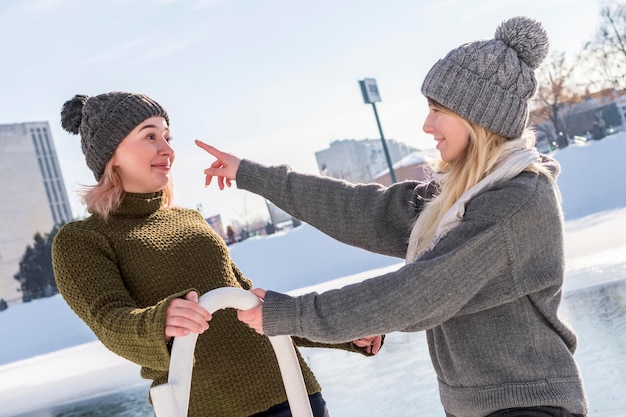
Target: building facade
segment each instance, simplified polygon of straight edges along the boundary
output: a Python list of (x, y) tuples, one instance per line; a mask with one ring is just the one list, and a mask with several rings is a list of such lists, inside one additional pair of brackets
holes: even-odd
[(19, 271), (19, 263), (27, 246), (32, 245), (34, 235), (38, 232), (43, 235), (51, 231), (54, 226), (65, 223), (72, 219), (71, 211), (48, 122), (31, 122), (33, 123), (0, 124), (0, 203), (0, 297), (10, 303), (21, 301), (20, 284), (13, 276)]
[[(397, 182), (408, 180), (422, 181), (427, 180), (430, 176), (431, 172), (429, 162), (427, 161), (437, 157), (437, 153), (434, 149), (429, 151), (416, 151), (406, 156), (399, 161), (393, 164), (394, 172)], [(388, 168), (377, 174), (373, 181), (386, 186), (392, 185), (391, 176)]]
[(626, 90), (607, 89), (581, 97), (581, 101), (573, 104), (559, 106), (558, 115), (558, 130), (551, 120), (545, 120), (544, 108), (530, 113), (531, 124), (535, 126), (537, 131), (537, 149), (541, 152), (549, 152), (557, 148), (566, 146), (577, 138), (590, 139), (600, 139), (609, 134), (626, 129)]
[[(353, 183), (364, 183), (373, 182), (378, 174), (385, 170), (389, 170), (381, 139), (365, 139), (361, 140), (349, 139), (332, 141), (329, 148), (315, 153), (320, 174), (346, 180)], [(406, 156), (419, 150), (389, 138), (386, 142), (392, 164), (397, 162)]]

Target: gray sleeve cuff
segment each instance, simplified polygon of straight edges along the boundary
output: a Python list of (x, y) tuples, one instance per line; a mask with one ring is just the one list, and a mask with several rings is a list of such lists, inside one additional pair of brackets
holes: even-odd
[[(236, 176), (236, 181), (237, 188), (252, 192), (258, 194), (263, 195), (266, 190), (268, 184), (272, 184), (272, 177), (273, 171), (268, 167), (253, 161), (243, 159), (240, 163)], [(285, 165), (282, 170), (288, 170)]]
[(271, 291), (267, 291), (264, 301), (263, 308), (263, 331), (268, 336), (288, 335), (297, 336), (301, 336), (299, 321), (299, 308), (297, 299), (288, 295)]

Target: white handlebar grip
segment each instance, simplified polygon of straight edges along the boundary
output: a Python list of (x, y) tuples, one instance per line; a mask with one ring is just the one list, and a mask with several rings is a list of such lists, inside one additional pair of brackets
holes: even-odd
[[(168, 382), (150, 389), (150, 393), (156, 417), (187, 417), (193, 365), (193, 356), (198, 334), (191, 333), (185, 336), (175, 338), (172, 346)], [(293, 417), (313, 417), (306, 389), (298, 359), (290, 337), (286, 336), (268, 337), (274, 349), (282, 377), (287, 397)], [(253, 294), (240, 288), (230, 287), (223, 287), (208, 292), (199, 298), (199, 303), (212, 314), (220, 309), (231, 308), (246, 310), (262, 304), (260, 300)]]

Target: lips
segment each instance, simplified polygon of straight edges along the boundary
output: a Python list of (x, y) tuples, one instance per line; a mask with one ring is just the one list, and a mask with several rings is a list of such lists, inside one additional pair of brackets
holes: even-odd
[(171, 168), (172, 167), (168, 164), (154, 164), (151, 166), (157, 169), (164, 170), (170, 170)]

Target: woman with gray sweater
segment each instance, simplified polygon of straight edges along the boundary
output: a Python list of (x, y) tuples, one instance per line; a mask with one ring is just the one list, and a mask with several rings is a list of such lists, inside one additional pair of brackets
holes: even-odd
[(407, 264), (393, 272), (335, 290), (293, 297), (259, 288), (252, 291), (265, 302), (254, 309), (238, 312), (238, 318), (261, 334), (298, 336), (321, 342), (338, 342), (397, 331), (425, 331), (432, 360), (438, 378), (441, 401), (448, 417), (584, 417), (588, 408), (580, 373), (573, 356), (577, 346), (576, 334), (558, 314), (564, 277), (563, 220), (556, 178), (560, 169), (556, 161), (535, 151), (535, 133), (528, 128), (528, 101), (536, 91), (535, 70), (548, 54), (548, 37), (542, 24), (525, 16), (505, 20), (496, 30), (494, 39), (473, 41), (452, 50), (429, 70), (421, 88), (430, 108), (422, 129), (434, 137), (441, 159), (432, 166), (432, 178), (425, 182), (405, 181), (386, 187), (376, 184), (351, 184), (340, 180), (296, 173), (286, 166), (267, 167), (223, 152), (198, 140), (196, 144), (218, 159), (205, 171), (207, 186), (215, 176), (220, 190), (236, 181), (237, 187), (262, 195), (289, 213), (341, 241), (374, 252), (404, 258)]

